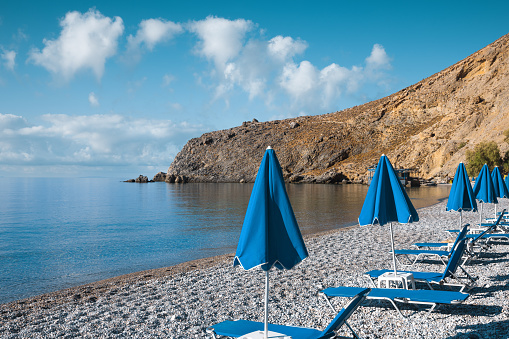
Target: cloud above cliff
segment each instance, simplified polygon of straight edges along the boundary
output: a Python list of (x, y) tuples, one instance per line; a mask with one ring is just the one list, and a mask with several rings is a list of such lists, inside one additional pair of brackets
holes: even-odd
[[(345, 66), (336, 61), (319, 67), (305, 55), (310, 48), (308, 42), (298, 37), (281, 35), (267, 36), (266, 30), (250, 20), (242, 18), (232, 20), (210, 15), (204, 19), (180, 23), (160, 18), (151, 18), (140, 21), (135, 32), (127, 36), (120, 58), (132, 64), (138, 64), (144, 54), (157, 52), (155, 47), (166, 42), (192, 38), (193, 44), (179, 44), (179, 46), (193, 46), (191, 50), (171, 50), (182, 60), (182, 53), (194, 53), (199, 63), (188, 69), (199, 70), (191, 74), (180, 75), (180, 79), (195, 78), (195, 85), (208, 92), (209, 98), (204, 100), (210, 105), (223, 101), (226, 109), (230, 109), (230, 100), (242, 101), (247, 96), (248, 103), (263, 106), (268, 111), (285, 111), (288, 116), (294, 116), (303, 112), (310, 114), (344, 108), (341, 104), (347, 97), (368, 98), (367, 91), (385, 93), (391, 80), (387, 73), (391, 68), (391, 60), (382, 44), (374, 44), (370, 54), (353, 65)], [(107, 60), (117, 54), (118, 46), (124, 31), (124, 23), (121, 17), (106, 17), (94, 8), (84, 13), (68, 12), (60, 21), (61, 30), (57, 39), (43, 39), (43, 49), (31, 49), (28, 61), (46, 69), (58, 78), (68, 82), (80, 71), (91, 70), (99, 81), (103, 76)], [(2, 55), (7, 68), (14, 69), (14, 51)], [(93, 92), (88, 99), (92, 107), (99, 107), (99, 102)], [(165, 67), (160, 67), (165, 73), (169, 70)], [(149, 79), (145, 75), (139, 74), (144, 79)], [(199, 59), (207, 62), (200, 64)], [(126, 84), (133, 83), (131, 78)]]
[(209, 17), (200, 21), (196, 21), (189, 25), (189, 30), (197, 35), (198, 41), (195, 47), (196, 53), (212, 62), (210, 72), (206, 77), (214, 91), (214, 100), (223, 99), (228, 106), (231, 99), (239, 89), (248, 95), (250, 102), (256, 98), (261, 100), (274, 109), (274, 98), (279, 98), (278, 103), (296, 114), (304, 109), (313, 110), (331, 110), (338, 109), (340, 100), (345, 96), (353, 95), (360, 96), (364, 86), (385, 86), (384, 79), (388, 77), (386, 71), (391, 69), (390, 59), (381, 44), (374, 44), (370, 55), (356, 65), (347, 68), (334, 62), (320, 69), (310, 61), (304, 59), (303, 55), (309, 47), (308, 43), (300, 38), (280, 35), (267, 39), (263, 30), (256, 31), (257, 25), (250, 21), (239, 19), (234, 21), (215, 17)]
[(184, 31), (182, 25), (174, 22), (161, 19), (148, 19), (140, 22), (139, 27), (135, 35), (130, 35), (126, 38), (128, 42), (127, 47), (127, 55), (133, 60), (137, 62), (141, 59), (141, 55), (146, 51), (151, 52), (157, 44), (169, 41), (171, 40)]
[(103, 76), (106, 60), (116, 54), (119, 37), (123, 34), (124, 26), (121, 17), (110, 18), (103, 15), (98, 11), (92, 9), (83, 14), (76, 11), (69, 12), (59, 21), (62, 28), (59, 38), (52, 40), (44, 39), (42, 43), (46, 46), (41, 50), (36, 48), (31, 50), (29, 60), (35, 64), (43, 67), (58, 77), (62, 78), (66, 81), (70, 80), (77, 72), (88, 69), (92, 71), (98, 80)]
[[(156, 11), (149, 18), (108, 16), (93, 8), (85, 12), (70, 11), (39, 32), (15, 30), (10, 41), (0, 41), (0, 84), (11, 102), (3, 105), (0, 126), (0, 164), (14, 166), (45, 164), (49, 166), (131, 166), (135, 164), (169, 165), (172, 157), (187, 140), (209, 130), (227, 128), (240, 124), (246, 116), (267, 120), (283, 118), (305, 114), (318, 114), (345, 108), (351, 103), (359, 104), (369, 100), (371, 93), (386, 93), (390, 83), (391, 59), (382, 44), (363, 46), (371, 51), (348, 59), (349, 65), (342, 64), (341, 56), (351, 51), (338, 52), (337, 42), (333, 50), (328, 44), (317, 52), (316, 45), (282, 28), (264, 27), (246, 17), (232, 19), (214, 16), (179, 22), (160, 17)], [(189, 124), (184, 121), (198, 121), (206, 126)], [(38, 36), (37, 41), (32, 41), (30, 36)], [(19, 58), (26, 55), (23, 63)], [(343, 103), (354, 96), (348, 104)]]
[(174, 157), (187, 140), (203, 130), (203, 126), (184, 123), (174, 123), (168, 120), (129, 118), (118, 115), (102, 115), (82, 116), (58, 115), (50, 114), (42, 116), (42, 123), (35, 124), (20, 116), (9, 114), (0, 114), (0, 162), (4, 168), (8, 166), (46, 166), (50, 165), (83, 166), (149, 166), (163, 170), (168, 167)]
[(237, 56), (243, 47), (245, 35), (254, 28), (254, 24), (249, 20), (242, 19), (232, 20), (210, 16), (203, 20), (191, 22), (188, 26), (189, 31), (195, 33), (200, 39), (195, 48), (196, 52), (210, 60), (212, 60), (217, 68), (222, 71), (226, 67), (226, 63)]

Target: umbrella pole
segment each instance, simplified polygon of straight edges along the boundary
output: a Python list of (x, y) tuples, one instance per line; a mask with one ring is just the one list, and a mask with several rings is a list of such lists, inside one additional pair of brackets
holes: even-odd
[(495, 220), (497, 217), (497, 203), (493, 204), (495, 205)]
[(482, 216), (483, 208), (483, 204), (481, 201), (480, 219), (480, 222), (479, 227), (481, 226), (482, 222)]
[(267, 339), (268, 337), (268, 306), (269, 286), (269, 272), (268, 270), (264, 273), (266, 273), (265, 282), (266, 280), (265, 293), (265, 308), (264, 327), (264, 338)]
[(393, 232), (392, 227), (392, 223), (389, 223), (389, 224), (391, 239), (392, 254), (393, 260), (394, 275), (396, 278), (397, 274), (396, 265), (396, 261), (394, 245)]
[(459, 227), (460, 231), (462, 227), (462, 211), (460, 208), (460, 229)]

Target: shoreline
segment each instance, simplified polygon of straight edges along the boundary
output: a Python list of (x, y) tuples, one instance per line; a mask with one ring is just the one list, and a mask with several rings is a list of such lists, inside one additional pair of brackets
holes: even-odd
[[(123, 285), (127, 285), (160, 278), (171, 277), (175, 275), (182, 274), (197, 270), (210, 269), (216, 266), (232, 264), (235, 253), (228, 253), (220, 255), (192, 260), (171, 266), (140, 271), (113, 277), (82, 285), (67, 288), (5, 303), (0, 305), (0, 309), (3, 306), (16, 308), (29, 306), (34, 307), (45, 305), (49, 303), (60, 304), (73, 301), (74, 302), (80, 299), (87, 300), (92, 298), (92, 300), (109, 289)], [(331, 230), (323, 231), (303, 236), (304, 240), (308, 240), (361, 226), (357, 225), (353, 225)]]
[[(212, 251), (190, 253), (186, 256), (180, 255), (173, 255), (171, 250), (167, 251), (154, 252), (154, 256), (170, 259), (154, 262), (146, 262), (141, 258), (136, 266), (127, 265), (118, 265), (120, 269), (113, 265), (107, 267), (97, 272), (91, 271), (89, 276), (80, 273), (78, 269), (79, 265), (71, 267), (69, 263), (64, 262), (63, 269), (56, 274), (49, 272), (49, 274), (41, 273), (46, 271), (46, 267), (38, 265), (29, 265), (17, 268), (13, 267), (12, 274), (6, 277), (6, 288), (11, 284), (12, 288), (3, 289), (1, 304), (9, 303), (56, 292), (66, 289), (95, 283), (99, 281), (109, 279), (128, 274), (133, 274), (140, 270), (158, 269), (181, 263), (181, 260), (191, 260), (200, 259), (210, 255), (222, 255), (235, 251), (235, 246), (222, 246), (231, 244), (227, 239), (223, 244), (215, 247)], [(336, 229), (355, 225), (358, 214), (351, 212), (345, 217), (343, 214), (337, 215), (333, 208), (324, 210), (323, 224), (315, 218), (310, 218), (305, 205), (297, 208), (297, 212), (305, 212), (297, 216), (299, 221), (303, 235), (319, 234), (325, 230)], [(427, 204), (435, 204), (444, 192), (448, 192), (448, 186), (439, 189), (430, 191), (426, 187), (413, 191), (416, 195), (415, 202), (417, 208)], [(356, 191), (364, 192), (363, 188), (354, 187), (349, 189)], [(324, 190), (329, 194), (336, 192), (336, 188)], [(71, 254), (76, 255), (71, 245), (69, 258), (72, 258)], [(304, 190), (294, 188), (296, 192), (307, 192), (308, 188)], [(340, 189), (339, 197), (344, 195), (345, 189)], [(309, 187), (317, 185), (294, 185), (302, 187)], [(151, 239), (147, 237), (147, 241), (154, 241), (157, 245), (157, 239)], [(129, 252), (121, 247), (125, 256)], [(304, 200), (300, 199), (296, 204), (302, 204)], [(50, 254), (43, 253), (46, 257), (51, 258)], [(38, 262), (36, 260), (31, 260), (26, 263)], [(35, 276), (49, 279), (36, 279)], [(26, 285), (20, 285), (20, 282), (26, 282)], [(35, 275), (29, 272), (34, 269)], [(319, 185), (331, 187), (335, 185)], [(354, 184), (345, 186), (360, 186)], [(67, 279), (67, 272), (71, 278)], [(314, 187), (310, 193), (315, 192)], [(58, 274), (62, 274), (62, 280)], [(27, 221), (26, 225), (31, 224)], [(234, 227), (240, 227), (241, 224)], [(73, 272), (77, 274), (72, 276)], [(333, 197), (326, 196), (330, 199)], [(341, 220), (337, 219), (338, 215)]]
[[(220, 256), (196, 260), (165, 268), (138, 272), (0, 305), (0, 338), (78, 337), (89, 338), (210, 338), (205, 331), (208, 326), (229, 319), (243, 319), (261, 321), (263, 317), (264, 274), (259, 270), (245, 271), (231, 265), (232, 253)], [(327, 304), (318, 294), (321, 289), (332, 286), (352, 286), (369, 287), (363, 273), (369, 270), (391, 267), (388, 227), (373, 226), (369, 227), (355, 225), (348, 227), (306, 236), (305, 241), (310, 256), (291, 271), (270, 270), (271, 282), (269, 322), (324, 329), (334, 316)], [(404, 319), (389, 305), (362, 306), (350, 318), (349, 323), (362, 338), (505, 338), (509, 330), (509, 282), (509, 241), (492, 247), (491, 253), (465, 267), (469, 273), (479, 277), (478, 286), (471, 290), (471, 295), (463, 305), (443, 306), (427, 315), (427, 310), (416, 311), (414, 307), (402, 307), (403, 312), (412, 316)], [(459, 213), (445, 211), (446, 201), (418, 210), (420, 222), (395, 226), (394, 233), (396, 248), (406, 248), (416, 241), (430, 241), (445, 240), (446, 229), (458, 228)], [(414, 270), (429, 271), (443, 271), (443, 266), (438, 260), (415, 265)], [(478, 213), (464, 212), (462, 221), (474, 223), (479, 219)], [(508, 199), (502, 199), (499, 210), (509, 207)], [(346, 300), (333, 300), (336, 306), (342, 306)], [(485, 208), (485, 213), (491, 213), (491, 208)]]
[[(125, 274), (89, 283), (29, 297), (0, 304), (0, 307), (4, 305), (11, 307), (16, 305), (23, 306), (29, 304), (36, 306), (40, 304), (47, 304), (49, 301), (56, 304), (68, 302), (72, 300), (76, 302), (76, 296), (79, 295), (79, 299), (96, 298), (98, 294), (102, 293), (113, 286), (121, 284), (129, 284), (165, 277), (170, 277), (174, 275), (216, 266), (227, 262), (231, 263), (234, 257), (234, 253), (228, 253), (215, 256), (196, 259), (170, 266), (139, 271)], [(357, 224), (346, 226), (331, 230), (322, 231), (310, 234), (303, 235), (304, 240), (307, 240), (332, 234), (338, 232), (344, 231), (361, 226)], [(437, 202), (429, 206), (418, 208), (417, 211), (435, 206), (447, 199), (445, 196)]]

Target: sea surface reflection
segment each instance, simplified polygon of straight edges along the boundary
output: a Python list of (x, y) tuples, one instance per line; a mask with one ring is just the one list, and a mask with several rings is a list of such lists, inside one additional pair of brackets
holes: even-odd
[[(253, 184), (177, 184), (155, 183), (144, 184), (126, 183), (109, 179), (56, 179), (24, 178), (3, 181), (0, 197), (0, 302), (5, 302), (142, 270), (168, 266), (195, 259), (234, 252), (242, 225)], [(288, 184), (287, 190), (298, 222), (303, 234), (311, 234), (355, 224), (368, 188), (362, 185), (332, 185)], [(431, 205), (448, 195), (450, 185), (407, 189), (416, 208)]]

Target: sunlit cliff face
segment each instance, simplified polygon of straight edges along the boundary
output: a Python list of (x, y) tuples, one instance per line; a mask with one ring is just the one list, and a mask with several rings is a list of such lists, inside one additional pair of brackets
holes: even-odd
[(465, 160), (465, 151), (473, 149), (480, 141), (496, 141), (503, 153), (509, 148), (503, 141), (503, 131), (509, 128), (509, 81), (507, 64), (509, 36), (505, 36), (490, 45), (452, 66), (416, 84), (384, 98), (335, 113), (261, 123), (253, 121), (231, 129), (209, 133), (189, 141), (170, 166), (168, 173), (186, 176), (191, 181), (254, 181), (256, 169), (266, 147), (271, 146), (275, 149), (287, 180), (295, 182), (336, 182), (345, 180), (363, 181), (367, 176), (367, 168), (375, 164), (382, 153), (387, 154), (396, 168), (413, 168), (421, 178), (445, 178), (453, 176), (458, 163)]

